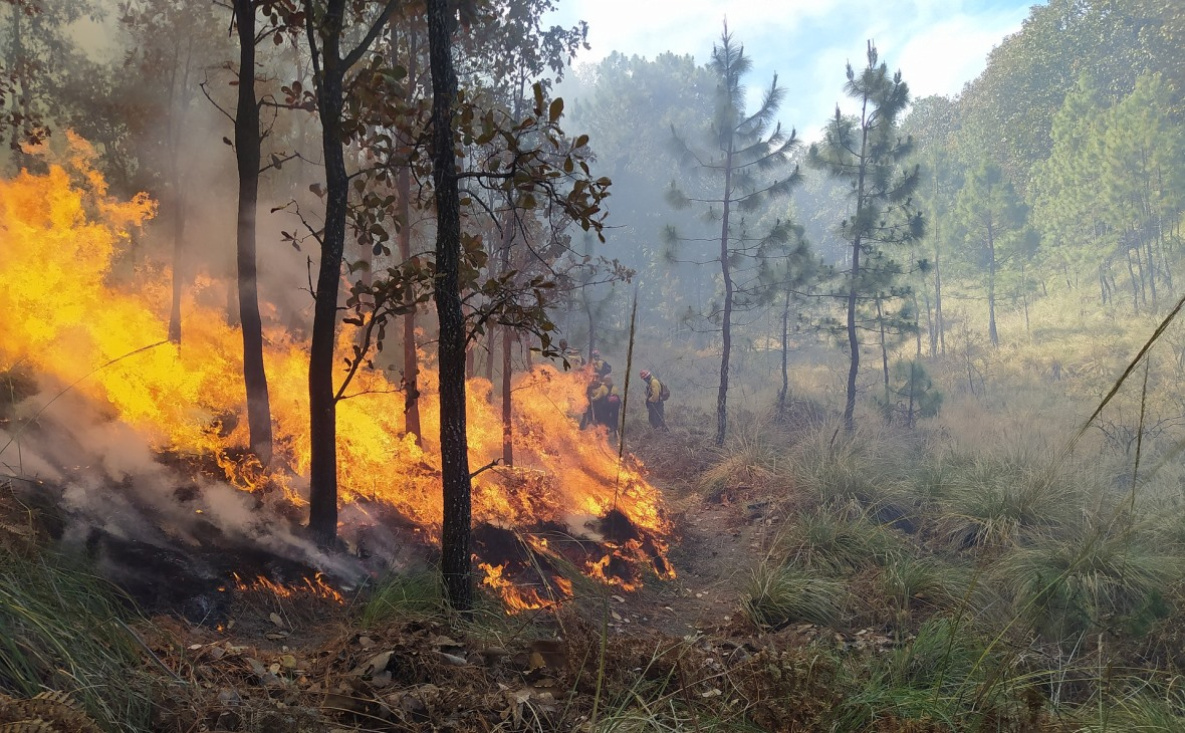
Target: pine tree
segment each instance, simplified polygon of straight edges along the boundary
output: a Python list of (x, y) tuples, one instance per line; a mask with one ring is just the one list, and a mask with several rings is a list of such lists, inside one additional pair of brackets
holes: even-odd
[[(800, 179), (796, 165), (791, 169), (790, 154), (799, 145), (795, 133), (784, 134), (774, 118), (784, 94), (775, 77), (756, 112), (746, 113), (742, 79), (753, 65), (724, 25), (720, 44), (714, 46), (711, 67), (718, 79), (715, 114), (703, 145), (695, 145), (672, 127), (674, 145), (683, 162), (713, 183), (719, 193), (689, 194), (673, 181), (668, 191), (668, 202), (678, 210), (694, 205), (705, 207), (704, 216), (709, 223), (719, 222), (718, 249), (709, 261), (719, 264), (724, 292), (719, 317), (722, 335), (722, 351), (717, 402), (716, 445), (723, 445), (727, 428), (727, 402), (734, 308), (740, 305), (755, 305), (769, 295), (768, 278), (761, 276), (786, 249), (796, 232), (786, 220), (750, 225), (744, 215), (761, 215), (770, 199), (785, 196)], [(670, 245), (700, 241), (683, 235), (672, 225), (665, 229), (665, 238)]]
[(893, 297), (892, 282), (900, 272), (900, 267), (880, 249), (881, 245), (909, 244), (924, 234), (923, 221), (911, 198), (919, 180), (919, 167), (903, 168), (901, 163), (911, 151), (911, 141), (897, 136), (897, 118), (910, 102), (908, 89), (899, 72), (890, 77), (885, 63), (877, 64), (878, 54), (873, 42), (868, 41), (867, 65), (858, 75), (848, 63), (845, 93), (859, 104), (860, 110), (857, 116), (844, 116), (837, 106), (834, 118), (827, 127), (823, 143), (810, 146), (810, 164), (850, 182), (853, 214), (840, 224), (841, 234), (851, 247), (851, 258), (845, 281), (846, 323), (850, 360), (843, 417), (845, 430), (850, 433), (854, 428), (854, 412), (860, 357), (858, 327), (860, 302), (871, 299), (879, 304), (887, 291)]
[(984, 159), (968, 179), (959, 194), (957, 201), (957, 214), (964, 232), (964, 240), (971, 250), (971, 263), (976, 270), (986, 270), (989, 335), (993, 347), (999, 346), (996, 316), (996, 288), (1000, 268), (1006, 263), (1010, 255), (1007, 250), (1015, 246), (1026, 225), (1027, 210), (1000, 167)]

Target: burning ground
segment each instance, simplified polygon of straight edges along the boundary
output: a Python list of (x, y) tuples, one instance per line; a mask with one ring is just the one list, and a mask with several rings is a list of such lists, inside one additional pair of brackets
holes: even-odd
[[(265, 341), (278, 459), (266, 470), (247, 454), (240, 335), (214, 303), (226, 303), (225, 283), (200, 276), (185, 303), (184, 342), (177, 347), (166, 340), (170, 273), (165, 265), (141, 257), (134, 244), (155, 206), (145, 195), (126, 202), (110, 197), (86, 142), (72, 137), (67, 155), (48, 160), (46, 174), (23, 173), (0, 184), (0, 371), (8, 386), (0, 435), (0, 463), (28, 489), (49, 494), (63, 509), (62, 534), (73, 541), (121, 548), (126, 563), (141, 564), (145, 552), (171, 557), (198, 557), (211, 548), (226, 557), (256, 549), (269, 559), (244, 574), (291, 562), (351, 585), (382, 568), (403, 568), (417, 559), (407, 546), (429, 547), (436, 541), (441, 519), (436, 384), (430, 361), (420, 378), (423, 447), (401, 430), (402, 398), (398, 384), (380, 371), (363, 370), (338, 406), (338, 458), (343, 537), (351, 543), (355, 557), (327, 556), (304, 539), (298, 528), (305, 502), (309, 456), (306, 353), (303, 335), (280, 326), (286, 315), (265, 304)], [(635, 459), (620, 461), (600, 435), (579, 431), (575, 417), (584, 409), (584, 376), (543, 364), (517, 378), (514, 391), (515, 467), (486, 470), (474, 482), (477, 557), (487, 585), (498, 590), (511, 609), (553, 604), (571, 594), (565, 573), (584, 573), (627, 590), (637, 587), (645, 576), (674, 577), (665, 557), (671, 528), (658, 494)], [(501, 453), (502, 425), (487, 380), (475, 379), (469, 385), (468, 422), (471, 465), (484, 466)], [(213, 580), (235, 569), (217, 562), (195, 574)], [(340, 336), (339, 353), (349, 354), (356, 336), (347, 327)]]

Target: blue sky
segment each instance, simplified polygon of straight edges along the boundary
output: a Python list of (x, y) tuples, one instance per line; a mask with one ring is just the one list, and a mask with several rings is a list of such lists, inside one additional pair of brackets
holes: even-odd
[(561, 0), (553, 22), (569, 25), (578, 19), (588, 21), (591, 50), (583, 53), (584, 62), (594, 62), (614, 51), (653, 57), (664, 51), (693, 55), (698, 63), (706, 62), (727, 18), (730, 30), (754, 62), (754, 71), (746, 81), (753, 96), (768, 85), (775, 71), (787, 93), (780, 115), (784, 125), (796, 127), (808, 137), (813, 137), (841, 101), (845, 62), (863, 64), (866, 40), (874, 39), (882, 58), (893, 70), (900, 69), (915, 98), (932, 94), (956, 94), (984, 68), (987, 54), (1007, 35), (1019, 30), (1033, 0)]

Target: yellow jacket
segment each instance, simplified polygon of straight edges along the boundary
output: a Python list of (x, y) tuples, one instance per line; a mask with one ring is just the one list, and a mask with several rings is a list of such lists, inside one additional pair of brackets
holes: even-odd
[(661, 398), (662, 386), (657, 377), (651, 376), (647, 382), (646, 397), (646, 401), (649, 403), (654, 403), (661, 402)]
[(609, 389), (602, 384), (600, 384), (588, 391), (588, 398), (592, 403), (605, 398), (610, 394)]

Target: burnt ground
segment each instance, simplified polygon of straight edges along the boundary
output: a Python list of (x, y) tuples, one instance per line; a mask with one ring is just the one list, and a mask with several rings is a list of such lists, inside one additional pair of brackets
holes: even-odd
[[(767, 730), (798, 729), (834, 703), (830, 669), (816, 661), (807, 644), (840, 635), (805, 623), (767, 634), (747, 623), (741, 612), (745, 586), (758, 559), (768, 550), (789, 507), (741, 478), (704, 495), (695, 491), (694, 480), (711, 459), (686, 436), (650, 436), (642, 444), (654, 483), (664, 491), (675, 530), (669, 557), (679, 576), (670, 582), (644, 576), (644, 588), (631, 592), (576, 577), (576, 599), (560, 607), (508, 615), (488, 590), (473, 619), (465, 621), (431, 609), (399, 612), (365, 623), (372, 588), (340, 588), (340, 597), (320, 585), (312, 568), (257, 549), (227, 545), (212, 554), (187, 553), (97, 533), (86, 546), (151, 618), (132, 627), (144, 652), (142, 674), (165, 700), (155, 713), (153, 731), (349, 731), (589, 730), (590, 719), (634, 706), (638, 695), (654, 699), (680, 698), (684, 709), (720, 720), (743, 720)], [(45, 543), (61, 528), (50, 507), (43, 507), (49, 531), (35, 530)], [(484, 527), (477, 538), (488, 544), (502, 541), (500, 533)], [(9, 525), (14, 527), (28, 507), (22, 503)], [(432, 553), (423, 553), (418, 564), (430, 568)]]

